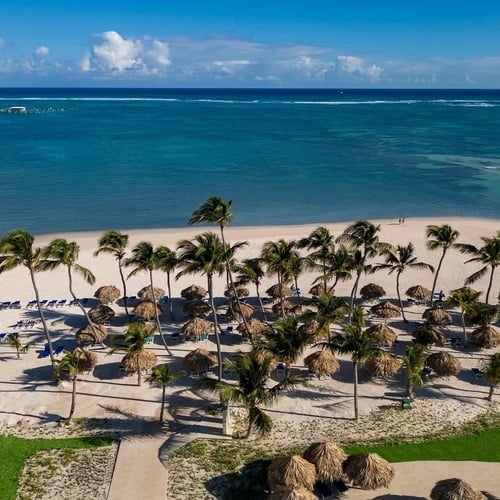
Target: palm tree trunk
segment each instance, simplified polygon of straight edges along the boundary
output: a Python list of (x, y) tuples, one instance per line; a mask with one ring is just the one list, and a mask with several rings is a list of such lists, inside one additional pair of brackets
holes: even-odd
[(36, 283), (33, 269), (30, 266), (29, 270), (33, 288), (34, 290), (37, 306), (42, 323), (46, 338), (49, 349), (50, 357), (52, 366), (55, 367), (55, 360), (53, 347), (48, 328), (43, 312), (40, 301), (39, 292)]
[(431, 307), (433, 307), (434, 295), (438, 277), (441, 267), (443, 261), (446, 253), (446, 248), (443, 248), (443, 251), (436, 270), (432, 286), (431, 295)]
[(284, 319), (285, 315), (284, 302), (283, 291), (283, 283), (284, 277), (283, 279), (282, 273), (278, 273), (279, 296), (281, 312)]
[(493, 398), (495, 386), (491, 385), (490, 386), (489, 393), (487, 399), (490, 402), (494, 401), (493, 400)]
[(213, 289), (213, 279), (211, 274), (207, 274), (208, 289), (210, 304), (214, 321), (214, 331), (216, 340), (218, 361), (218, 380), (221, 380), (223, 376), (223, 367), (221, 347), (220, 336), (218, 329), (218, 323), (216, 311), (214, 302)]
[(156, 300), (155, 299), (154, 293), (153, 274), (151, 268), (149, 271), (150, 281), (150, 283), (151, 297), (154, 304), (156, 324), (163, 344), (169, 356), (173, 355), (172, 354), (164, 337), (162, 331), (157, 304)]
[(464, 338), (464, 342), (466, 343), (468, 342), (466, 330), (465, 319), (465, 312), (463, 309), (461, 312), (461, 320), (463, 332)]
[[(363, 270), (359, 270), (357, 273), (356, 279), (351, 292), (350, 301), (350, 307), (351, 311), (352, 311), (358, 287), (360, 278)], [(352, 313), (350, 311), (349, 316), (350, 319)]]
[(160, 416), (160, 423), (163, 423), (164, 415), (165, 402), (166, 386), (164, 383), (162, 386), (162, 398)]
[(170, 272), (167, 272), (167, 283), (168, 297), (169, 311), (172, 321), (175, 321), (175, 318), (173, 312), (172, 293), (171, 289), (171, 285)]
[(68, 418), (68, 420), (71, 420), (73, 416), (75, 408), (76, 398), (76, 380), (77, 376), (76, 375), (72, 377), (72, 397), (70, 411)]
[(358, 377), (357, 362), (353, 360), (354, 378), (354, 407), (355, 419), (357, 423), (359, 421), (358, 402)]
[(489, 302), (489, 297), (492, 286), (494, 273), (495, 272), (495, 268), (496, 267), (492, 266), (489, 283), (485, 299), (485, 303), (488, 304)]
[[(295, 289), (297, 296), (299, 306), (302, 304), (300, 294), (300, 290), (298, 286), (298, 279), (296, 275), (294, 278)], [(326, 291), (326, 288), (325, 289)]]
[(400, 290), (400, 276), (401, 272), (398, 272), (396, 276), (396, 289), (399, 303), (403, 320), (406, 324), (408, 321), (405, 316), (404, 311), (403, 303), (401, 299)]
[(124, 306), (127, 319), (128, 320), (129, 319), (128, 304), (127, 294), (126, 281), (123, 272), (122, 265), (121, 263), (122, 259), (120, 256), (118, 259), (119, 272), (122, 283), (123, 288)]
[(413, 385), (412, 381), (411, 376), (409, 373), (407, 376), (406, 392), (406, 396), (412, 399), (414, 398), (413, 389)]
[(140, 352), (136, 352), (137, 356), (136, 366), (138, 374), (138, 386), (141, 386), (142, 384), (142, 375), (140, 359)]
[(265, 319), (265, 314), (264, 305), (262, 299), (260, 295), (259, 286), (259, 285), (256, 281), (255, 285), (256, 289), (256, 293), (260, 306), (260, 307)]

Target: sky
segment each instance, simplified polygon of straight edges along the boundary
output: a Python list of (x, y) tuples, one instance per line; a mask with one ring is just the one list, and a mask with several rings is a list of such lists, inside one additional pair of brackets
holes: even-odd
[(0, 87), (103, 87), (252, 88), (500, 88), (500, 4), (498, 0), (455, 1), (445, 0), (347, 0), (343, 1), (239, 0), (78, 0), (1, 0), (0, 17)]

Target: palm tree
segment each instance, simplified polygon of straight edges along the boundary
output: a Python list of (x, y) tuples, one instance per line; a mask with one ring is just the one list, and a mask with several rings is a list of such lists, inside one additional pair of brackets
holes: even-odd
[(486, 305), (489, 301), (489, 295), (492, 287), (494, 274), (496, 268), (500, 263), (500, 231), (497, 231), (497, 235), (491, 238), (487, 237), (480, 237), (484, 244), (480, 247), (468, 244), (457, 244), (457, 248), (464, 253), (475, 255), (464, 263), (477, 262), (483, 263), (483, 267), (468, 277), (465, 282), (465, 286), (474, 283), (487, 273), (488, 268), (491, 268), (489, 282), (485, 298)]
[(267, 272), (270, 276), (276, 273), (280, 292), (280, 301), (282, 316), (285, 315), (283, 300), (283, 286), (290, 281), (293, 276), (291, 272), (290, 265), (291, 261), (298, 256), (294, 241), (287, 241), (281, 239), (276, 242), (271, 241), (264, 243), (261, 254), (261, 258), (267, 267)]
[(178, 260), (175, 251), (172, 250), (165, 246), (158, 246), (156, 250), (158, 261), (158, 268), (167, 274), (167, 285), (168, 295), (169, 311), (172, 321), (176, 321), (173, 312), (172, 294), (171, 283), (171, 274), (178, 265)]
[(134, 266), (134, 269), (129, 273), (128, 277), (132, 276), (140, 272), (147, 272), (149, 277), (152, 301), (154, 304), (156, 324), (163, 344), (169, 355), (172, 355), (167, 343), (163, 335), (159, 316), (159, 312), (156, 301), (154, 299), (154, 292), (153, 271), (159, 269), (161, 257), (163, 254), (163, 250), (158, 251), (154, 249), (150, 242), (141, 241), (132, 250), (132, 257), (127, 258), (124, 262), (125, 267), (130, 267)]
[(486, 363), (483, 369), (484, 376), (489, 383), (490, 384), (490, 388), (488, 396), (488, 401), (493, 401), (493, 398), (495, 387), (500, 384), (500, 353), (496, 353), (491, 356), (490, 360)]
[(478, 302), (481, 292), (478, 292), (468, 287), (464, 287), (452, 291), (446, 301), (446, 307), (459, 307), (461, 311), (461, 321), (463, 330), (464, 340), (467, 343), (467, 335), (465, 321), (466, 316), (473, 312), (475, 306)]
[(272, 387), (268, 387), (269, 375), (273, 361), (273, 356), (268, 353), (263, 355), (255, 350), (247, 353), (236, 353), (233, 360), (226, 363), (226, 368), (234, 371), (238, 380), (236, 385), (223, 381), (207, 378), (199, 380), (196, 386), (211, 392), (218, 392), (224, 405), (234, 402), (243, 405), (248, 413), (248, 423), (246, 436), (248, 440), (254, 428), (262, 435), (270, 432), (272, 428), (272, 421), (268, 414), (263, 410), (261, 406), (269, 406), (284, 392), (303, 382), (302, 378), (295, 376), (287, 377)]
[(119, 351), (123, 351), (128, 356), (134, 360), (136, 364), (136, 369), (138, 376), (138, 386), (141, 386), (142, 382), (142, 376), (143, 366), (141, 362), (145, 352), (147, 352), (145, 346), (150, 333), (142, 323), (130, 323), (125, 334), (116, 335), (110, 349), (109, 354)]
[(427, 239), (426, 246), (431, 250), (441, 248), (442, 253), (436, 270), (434, 276), (431, 293), (431, 307), (433, 306), (434, 294), (438, 278), (444, 258), (449, 248), (457, 248), (455, 243), (460, 233), (447, 224), (439, 226), (437, 225), (428, 225), (426, 228), (426, 235)]
[(165, 398), (166, 392), (166, 386), (168, 385), (183, 375), (184, 375), (184, 371), (179, 371), (174, 373), (170, 373), (168, 364), (161, 364), (153, 367), (151, 375), (145, 380), (151, 384), (156, 384), (162, 386), (162, 398), (161, 400), (160, 423), (162, 423), (164, 419)]
[(28, 269), (36, 299), (37, 306), (41, 320), (49, 349), (52, 366), (55, 367), (56, 361), (54, 357), (54, 352), (50, 335), (43, 311), (41, 306), (39, 293), (35, 279), (35, 274), (40, 263), (41, 259), (41, 249), (33, 247), (34, 237), (27, 232), (20, 230), (15, 230), (5, 235), (0, 242), (0, 273), (23, 266)]
[(422, 371), (425, 365), (425, 361), (423, 356), (424, 346), (417, 344), (407, 346), (405, 355), (403, 358), (403, 366), (407, 375), (406, 396), (414, 400), (414, 388), (423, 386)]
[(330, 337), (330, 327), (332, 323), (340, 323), (344, 317), (349, 311), (349, 306), (345, 299), (324, 293), (319, 296), (309, 299), (305, 299), (304, 303), (313, 307), (316, 310), (308, 310), (301, 315), (301, 319), (305, 320), (306, 323), (313, 319), (317, 320), (319, 324), (318, 333), (322, 334), (323, 336)]
[(240, 273), (237, 277), (236, 283), (241, 284), (254, 283), (256, 290), (256, 294), (258, 298), (261, 310), (264, 314), (264, 306), (260, 294), (259, 288), (261, 284), (261, 281), (265, 274), (262, 264), (262, 260), (259, 258), (250, 258), (248, 259), (244, 259), (236, 266), (236, 270)]
[(123, 288), (123, 298), (125, 310), (128, 319), (129, 315), (127, 301), (127, 293), (126, 282), (123, 271), (122, 263), (125, 256), (125, 252), (128, 242), (129, 236), (118, 231), (113, 230), (105, 233), (98, 241), (99, 249), (93, 254), (96, 256), (104, 252), (115, 256), (115, 257), (118, 262), (118, 266)]
[(79, 373), (80, 357), (69, 351), (65, 351), (63, 356), (57, 363), (55, 371), (55, 374), (58, 378), (62, 372), (65, 374), (71, 379), (72, 383), (72, 396), (71, 401), (70, 412), (67, 420), (70, 421), (73, 416), (75, 408), (76, 398), (76, 385), (77, 377)]
[(356, 278), (351, 293), (350, 307), (353, 308), (361, 275), (370, 271), (370, 267), (367, 263), (368, 259), (372, 258), (380, 253), (380, 251), (387, 247), (387, 244), (380, 242), (378, 235), (380, 231), (380, 225), (375, 225), (367, 220), (361, 220), (349, 226), (345, 229), (343, 234), (338, 237), (337, 241), (344, 243), (353, 248), (358, 250), (359, 254), (357, 260), (357, 265), (355, 266), (356, 274)]
[[(339, 281), (345, 281), (352, 278), (352, 272), (355, 268), (354, 263), (353, 253), (343, 245), (338, 245), (332, 252), (327, 255), (325, 264), (326, 268), (326, 276), (327, 282), (333, 280), (330, 290), (334, 289)], [(314, 283), (318, 282), (317, 278)], [(327, 287), (325, 290), (329, 290)]]
[(79, 306), (86, 319), (87, 323), (91, 329), (95, 338), (99, 337), (98, 336), (90, 319), (86, 310), (79, 301), (73, 289), (73, 270), (82, 276), (86, 282), (92, 286), (95, 282), (95, 277), (89, 269), (80, 265), (76, 262), (79, 255), (79, 245), (75, 242), (68, 242), (66, 239), (58, 238), (49, 243), (50, 244), (41, 251), (42, 259), (38, 265), (38, 268), (43, 271), (48, 270), (52, 270), (62, 265), (66, 267), (68, 276), (69, 291), (73, 299)]
[(28, 348), (29, 344), (24, 345), (23, 347), (21, 340), (17, 334), (10, 334), (6, 337), (9, 343), (12, 347), (16, 349), (17, 357), (17, 359), (20, 359), (20, 356), (21, 352), (26, 352)]
[(389, 274), (396, 273), (396, 290), (401, 311), (404, 322), (408, 322), (405, 316), (403, 304), (400, 292), (400, 276), (405, 270), (413, 268), (418, 269), (429, 269), (430, 271), (434, 271), (434, 267), (429, 264), (418, 261), (414, 254), (414, 245), (410, 242), (407, 246), (398, 245), (396, 248), (392, 247), (387, 247), (381, 252), (385, 257), (385, 264), (380, 264), (374, 267), (374, 270), (387, 269), (389, 270)]
[(268, 329), (263, 334), (263, 339), (258, 339), (255, 344), (257, 350), (263, 350), (270, 353), (281, 362), (285, 364), (285, 376), (289, 377), (291, 369), (291, 364), (296, 361), (306, 348), (308, 341), (307, 337), (299, 327), (297, 320), (291, 317), (285, 317), (277, 321)]

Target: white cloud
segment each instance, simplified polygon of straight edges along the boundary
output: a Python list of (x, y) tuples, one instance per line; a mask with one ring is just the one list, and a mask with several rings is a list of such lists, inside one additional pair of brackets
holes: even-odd
[(50, 52), (49, 48), (48, 48), (45, 46), (39, 46), (35, 51), (34, 56), (37, 58), (44, 58), (48, 56)]
[(350, 76), (356, 76), (365, 77), (373, 82), (379, 80), (381, 74), (383, 70), (382, 68), (374, 64), (370, 65), (364, 59), (354, 56), (344, 56), (342, 55), (337, 57), (339, 71)]

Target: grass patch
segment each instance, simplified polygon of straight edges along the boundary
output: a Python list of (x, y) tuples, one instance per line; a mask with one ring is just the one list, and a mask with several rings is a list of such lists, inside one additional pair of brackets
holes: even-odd
[(18, 486), (18, 481), (24, 466), (25, 460), (30, 456), (42, 450), (59, 449), (71, 450), (72, 449), (93, 448), (111, 445), (114, 441), (109, 438), (100, 437), (57, 439), (25, 439), (12, 436), (6, 436), (0, 435), (0, 455), (2, 458), (2, 467), (0, 467), (0, 498), (7, 500), (15, 499)]

